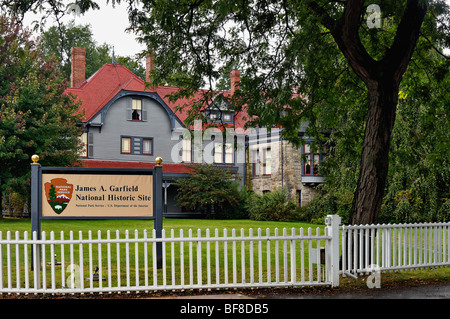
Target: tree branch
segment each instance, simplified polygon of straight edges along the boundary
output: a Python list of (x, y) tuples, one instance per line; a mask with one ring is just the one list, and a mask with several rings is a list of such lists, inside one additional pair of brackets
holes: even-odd
[(402, 19), (398, 27), (392, 46), (386, 53), (382, 61), (382, 73), (389, 70), (393, 73), (392, 75), (396, 81), (400, 82), (401, 78), (407, 67), (410, 60), (420, 34), (420, 29), (427, 10), (427, 6), (425, 3), (421, 4), (419, 0), (408, 0)]
[(364, 0), (347, 0), (343, 13), (340, 19), (336, 21), (331, 18), (322, 7), (319, 6), (316, 2), (312, 1), (308, 3), (309, 8), (315, 13), (325, 27), (329, 29), (339, 48), (346, 58), (352, 68), (359, 77), (368, 85), (375, 79), (377, 78), (376, 68), (376, 62), (367, 52), (360, 40), (358, 30), (360, 22), (360, 18), (363, 8)]

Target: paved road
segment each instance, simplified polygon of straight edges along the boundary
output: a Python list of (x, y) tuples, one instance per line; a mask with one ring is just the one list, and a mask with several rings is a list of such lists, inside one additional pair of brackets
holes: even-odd
[(450, 299), (450, 284), (444, 284), (445, 285), (411, 287), (398, 289), (388, 289), (378, 288), (359, 290), (352, 292), (338, 292), (326, 295), (316, 294), (308, 294), (296, 295), (292, 294), (286, 295), (271, 295), (270, 298), (297, 299)]
[(327, 290), (326, 293), (303, 293), (300, 289), (299, 293), (292, 292), (288, 293), (275, 290), (271, 293), (263, 294), (257, 293), (253, 294), (243, 293), (230, 293), (208, 294), (198, 294), (186, 296), (181, 295), (175, 296), (160, 297), (154, 299), (207, 299), (211, 300), (216, 299), (277, 299), (450, 299), (450, 283), (448, 284), (440, 284), (428, 286), (422, 286), (402, 288), (383, 288), (361, 289), (345, 291), (333, 290)]
[[(389, 308), (389, 315), (394, 316), (399, 315), (403, 317), (415, 317), (422, 314), (423, 309), (437, 313), (446, 313), (448, 309), (448, 303), (446, 299), (450, 299), (450, 283), (428, 286), (420, 286), (405, 288), (381, 288), (346, 290), (323, 290), (323, 293), (313, 292), (277, 291), (275, 290), (261, 293), (256, 291), (252, 293), (247, 292), (198, 294), (189, 296), (183, 295), (163, 297), (153, 301), (161, 305), (168, 305), (173, 318), (185, 318), (190, 308), (190, 316), (195, 312), (210, 310), (207, 316), (211, 318), (231, 318), (235, 316), (239, 318), (273, 318), (278, 319), (294, 317), (291, 314), (302, 313), (307, 313), (311, 308), (319, 317), (334, 316), (344, 309), (360, 315), (375, 314), (383, 315), (385, 310)], [(205, 313), (197, 318), (206, 317)]]

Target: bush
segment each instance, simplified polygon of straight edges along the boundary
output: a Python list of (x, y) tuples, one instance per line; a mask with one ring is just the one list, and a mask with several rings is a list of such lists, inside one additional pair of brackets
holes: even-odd
[(243, 218), (247, 218), (245, 207), (246, 197), (247, 195), (245, 190), (240, 190), (238, 178), (236, 172), (225, 168), (218, 167), (211, 165), (204, 164), (200, 165), (191, 165), (191, 174), (184, 178), (178, 180), (179, 187), (176, 199), (178, 206), (193, 210), (198, 210), (204, 213), (207, 218), (218, 218), (222, 219)]
[(350, 210), (352, 205), (353, 193), (346, 189), (337, 189), (327, 192), (321, 190), (308, 205), (300, 208), (298, 212), (298, 216), (299, 220), (314, 223), (318, 223), (322, 224), (327, 215), (339, 215), (345, 223), (348, 219)]
[(251, 192), (245, 187), (240, 187), (239, 182), (234, 182), (231, 186), (233, 189), (233, 193), (236, 201), (232, 203), (228, 201), (223, 204), (215, 213), (215, 218), (220, 219), (248, 219), (247, 203), (249, 199)]
[(294, 200), (289, 200), (288, 194), (282, 188), (277, 188), (270, 192), (262, 194), (253, 193), (248, 197), (247, 206), (248, 214), (250, 219), (260, 221), (291, 221), (296, 220), (297, 205)]

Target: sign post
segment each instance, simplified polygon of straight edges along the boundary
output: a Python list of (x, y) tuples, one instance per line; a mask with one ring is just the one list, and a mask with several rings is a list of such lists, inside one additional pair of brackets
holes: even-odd
[[(154, 228), (156, 231), (156, 238), (162, 238), (162, 231), (163, 227), (162, 220), (163, 200), (162, 191), (162, 174), (163, 176), (162, 167), (162, 158), (158, 157), (156, 160), (157, 164), (154, 169), (154, 182), (153, 186), (154, 202), (155, 212), (154, 210), (155, 217), (154, 224)], [(162, 268), (162, 242), (158, 242), (156, 245), (157, 253), (157, 267), (158, 269)]]
[(37, 232), (37, 239), (40, 239), (40, 220), (39, 216), (40, 198), (40, 170), (41, 166), (38, 162), (39, 158), (37, 155), (33, 155), (32, 158), (33, 163), (31, 163), (31, 212), (32, 234), (33, 237), (33, 232)]
[[(31, 232), (31, 236), (32, 240), (40, 240), (41, 234), (40, 220), (39, 216), (40, 198), (40, 170), (41, 166), (38, 162), (39, 158), (36, 154), (32, 156), (31, 171), (31, 225), (32, 227)], [(41, 254), (40, 245), (34, 244), (31, 250), (31, 268), (34, 272), (35, 278), (40, 278), (40, 258)], [(38, 290), (40, 287), (40, 280), (35, 280), (35, 285)]]

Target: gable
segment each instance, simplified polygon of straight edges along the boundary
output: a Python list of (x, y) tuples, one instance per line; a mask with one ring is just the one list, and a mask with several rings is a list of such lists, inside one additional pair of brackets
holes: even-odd
[(79, 87), (66, 89), (66, 93), (75, 95), (77, 100), (81, 102), (80, 110), (81, 109), (85, 111), (84, 121), (87, 122), (97, 115), (102, 108), (108, 103), (122, 90), (127, 90), (148, 91), (145, 87), (145, 82), (136, 75), (123, 66), (116, 64), (106, 64), (89, 78), (82, 83)]
[(106, 115), (111, 106), (117, 101), (122, 98), (130, 97), (137, 98), (148, 98), (158, 103), (168, 115), (170, 122), (171, 130), (178, 128), (183, 128), (184, 126), (183, 122), (179, 119), (168, 105), (163, 101), (159, 95), (155, 92), (128, 90), (121, 90), (112, 98), (95, 114), (87, 121), (90, 125), (97, 126), (102, 126), (105, 122)]
[[(84, 117), (83, 122), (99, 126), (104, 124), (105, 115), (110, 106), (120, 98), (129, 95), (138, 95), (152, 99), (161, 105), (167, 113), (170, 119), (172, 130), (177, 127), (185, 127), (184, 123), (188, 115), (188, 109), (183, 109), (183, 106), (188, 105), (193, 101), (200, 100), (206, 91), (200, 90), (188, 99), (186, 98), (181, 98), (175, 101), (170, 100), (169, 96), (179, 90), (177, 87), (165, 86), (159, 86), (152, 88), (146, 87), (146, 82), (122, 65), (108, 63), (103, 66), (95, 73), (75, 88), (67, 88), (66, 94), (73, 94), (80, 103), (80, 111), (84, 110)], [(234, 127), (239, 128), (244, 128), (246, 120), (245, 114), (234, 115)], [(229, 92), (219, 92), (215, 100), (220, 101), (220, 107), (227, 107), (228, 100), (225, 96)]]

